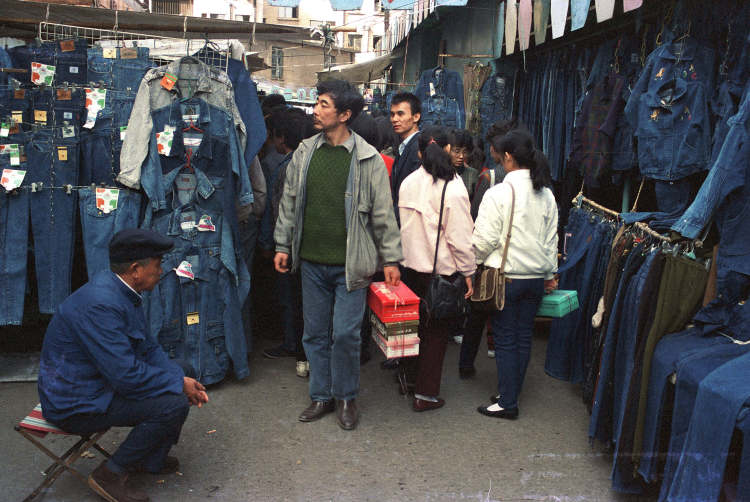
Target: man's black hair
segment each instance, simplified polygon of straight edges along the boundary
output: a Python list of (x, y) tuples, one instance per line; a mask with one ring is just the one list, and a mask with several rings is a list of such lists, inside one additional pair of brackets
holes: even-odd
[(318, 96), (325, 94), (329, 94), (334, 102), (334, 105), (338, 113), (343, 113), (350, 109), (351, 115), (347, 122), (348, 126), (357, 117), (364, 107), (364, 99), (352, 84), (346, 81), (340, 80), (329, 80), (318, 83), (317, 88)]
[(370, 115), (366, 113), (361, 113), (351, 124), (351, 129), (363, 138), (369, 144), (379, 151), (381, 150), (381, 141), (378, 126), (375, 119)]
[(393, 95), (391, 102), (391, 106), (397, 104), (405, 102), (409, 103), (412, 115), (417, 114), (421, 114), (421, 102), (417, 96), (412, 93), (408, 92), (400, 92)]
[(264, 97), (261, 104), (264, 116), (268, 114), (273, 108), (280, 105), (284, 106), (286, 105), (286, 101), (283, 95), (279, 94), (271, 94)]

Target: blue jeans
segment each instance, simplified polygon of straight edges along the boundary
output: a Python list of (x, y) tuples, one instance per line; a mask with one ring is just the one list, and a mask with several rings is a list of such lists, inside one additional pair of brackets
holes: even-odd
[(499, 405), (506, 409), (517, 408), (519, 395), (522, 387), (530, 356), (532, 335), (534, 330), (534, 319), (539, 307), (544, 290), (544, 279), (513, 279), (506, 284), (505, 305), (504, 310), (493, 313), (492, 318), (492, 331), (495, 347), (495, 357), (498, 375), (498, 392), (500, 396)]
[(159, 472), (164, 466), (164, 462), (171, 447), (178, 442), (182, 426), (186, 419), (189, 411), (189, 404), (185, 395), (167, 394), (145, 399), (127, 399), (116, 393), (105, 414), (81, 414), (72, 416), (57, 424), (63, 430), (76, 434), (88, 434), (114, 427), (133, 427), (128, 436), (108, 461), (107, 466), (115, 472), (122, 472), (127, 469), (141, 466), (150, 472)]
[(141, 80), (148, 69), (155, 65), (148, 59), (149, 53), (149, 48), (140, 47), (135, 49), (137, 53), (137, 58), (125, 59), (120, 58), (122, 49), (116, 48), (118, 58), (104, 58), (102, 48), (88, 48), (87, 60), (88, 66), (88, 77), (90, 82), (105, 85), (108, 89), (123, 90), (130, 89), (135, 92), (138, 88)]
[[(29, 217), (29, 204), (30, 190), (26, 189), (16, 190), (10, 193), (0, 186), (0, 251), (2, 258), (0, 262), (0, 325), (21, 325), (23, 317), (24, 301), (26, 290)], [(23, 170), (27, 169), (25, 161), (18, 166), (10, 166), (9, 155), (1, 155), (0, 160), (0, 170), (7, 168)]]
[(301, 268), (304, 326), (303, 343), (304, 349), (310, 363), (310, 396), (313, 401), (348, 400), (356, 398), (359, 388), (360, 366), (360, 330), (365, 308), (367, 288), (347, 292), (344, 266), (331, 266), (302, 261)]
[(120, 190), (117, 209), (109, 213), (105, 213), (96, 208), (96, 192), (90, 188), (79, 189), (79, 202), (82, 232), (88, 276), (90, 280), (99, 271), (109, 269), (109, 262), (108, 245), (115, 233), (126, 228), (134, 228), (138, 226), (141, 197), (140, 193), (124, 189)]
[(39, 312), (50, 314), (54, 313), (57, 307), (70, 293), (75, 234), (75, 217), (77, 205), (77, 191), (73, 190), (69, 193), (62, 189), (53, 187), (76, 186), (78, 177), (78, 141), (76, 137), (68, 138), (61, 138), (59, 129), (41, 130), (34, 134), (31, 142), (27, 145), (26, 150), (30, 166), (23, 184), (35, 182), (45, 184), (43, 188), (29, 194), (31, 223), (34, 245), (35, 268), (38, 287)]

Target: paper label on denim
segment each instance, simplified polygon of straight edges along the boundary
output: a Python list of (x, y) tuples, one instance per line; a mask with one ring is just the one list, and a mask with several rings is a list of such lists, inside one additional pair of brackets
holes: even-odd
[(188, 231), (192, 230), (196, 227), (195, 214), (194, 212), (187, 212), (181, 214), (181, 219), (180, 226), (183, 231)]
[(117, 48), (104, 48), (102, 51), (102, 57), (106, 59), (116, 59), (117, 57)]
[(117, 209), (120, 189), (96, 188), (96, 205), (99, 210), (106, 214)]
[(35, 62), (31, 62), (31, 73), (32, 71), (31, 80), (33, 84), (40, 85), (52, 85), (55, 73), (55, 66)]
[(11, 156), (14, 152), (18, 155), (20, 155), (19, 145), (17, 144), (0, 144), (0, 155), (5, 154), (11, 154)]
[(126, 136), (127, 126), (121, 126), (120, 129), (120, 139), (121, 141), (125, 141)]
[(199, 312), (191, 312), (186, 315), (186, 323), (188, 326), (196, 324), (199, 324), (200, 321)]
[(211, 232), (215, 232), (216, 228), (212, 221), (211, 215), (205, 215), (204, 213), (201, 217), (197, 225), (198, 231), (206, 232), (210, 231)]
[(177, 77), (169, 73), (165, 73), (165, 74), (161, 81), (161, 86), (165, 88), (166, 90), (171, 91), (174, 87), (178, 79)]
[(106, 89), (97, 89), (85, 88), (86, 98), (86, 102), (87, 116), (86, 121), (83, 127), (90, 129), (95, 125), (96, 119), (99, 111), (105, 107), (106, 99)]
[(67, 138), (74, 137), (75, 135), (75, 127), (73, 126), (66, 126), (62, 128), (62, 136), (63, 138)]
[(0, 137), (7, 137), (9, 134), (10, 129), (10, 125), (4, 122), (0, 125)]
[(12, 111), (11, 114), (11, 120), (15, 123), (22, 123), (23, 121), (23, 112), (21, 111)]
[(174, 131), (165, 128), (165, 130), (161, 132), (156, 133), (157, 146), (157, 150), (160, 155), (168, 156), (170, 155), (173, 142), (174, 138)]
[(26, 172), (25, 170), (3, 169), (1, 178), (0, 183), (7, 191), (11, 191), (20, 186), (25, 176)]
[(186, 278), (194, 280), (195, 276), (193, 272), (191, 263), (187, 261), (182, 261), (177, 268), (174, 269), (177, 276)]

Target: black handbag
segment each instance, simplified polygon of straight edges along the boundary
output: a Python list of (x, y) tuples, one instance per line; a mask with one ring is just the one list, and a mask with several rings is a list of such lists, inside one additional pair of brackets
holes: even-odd
[(438, 228), (432, 274), (425, 296), (422, 300), (420, 313), (424, 320), (437, 320), (460, 317), (468, 312), (468, 304), (464, 296), (467, 290), (465, 277), (457, 272), (447, 277), (436, 273), (436, 267), (440, 233), (441, 229), (445, 194), (448, 182), (446, 181), (442, 192)]

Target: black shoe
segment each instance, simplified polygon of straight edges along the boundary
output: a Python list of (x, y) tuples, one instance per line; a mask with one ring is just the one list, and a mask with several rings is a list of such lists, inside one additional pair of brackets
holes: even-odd
[(336, 417), (338, 425), (345, 430), (353, 430), (357, 425), (359, 417), (358, 409), (354, 398), (349, 400), (338, 400)]
[(443, 407), (445, 403), (444, 399), (437, 397), (438, 401), (433, 401), (420, 399), (415, 397), (412, 403), (412, 407), (413, 411), (417, 412), (421, 412), (426, 411), (437, 409)]
[(498, 394), (496, 395), (490, 396), (490, 402), (494, 404), (499, 403), (500, 398), (500, 394)]
[(319, 419), (326, 414), (333, 412), (335, 408), (335, 404), (333, 400), (328, 401), (313, 401), (298, 417), (299, 421), (304, 422), (311, 422)]
[(270, 359), (277, 359), (287, 357), (296, 357), (296, 352), (287, 350), (281, 345), (270, 349), (263, 350), (263, 356)]
[(516, 408), (502, 409), (495, 411), (489, 411), (487, 406), (479, 406), (477, 409), (478, 412), (486, 416), (497, 418), (507, 419), (514, 420), (518, 418), (519, 411), (517, 407)]
[(469, 367), (465, 368), (459, 367), (459, 375), (460, 379), (469, 379), (474, 377), (476, 373), (476, 369), (473, 367)]

